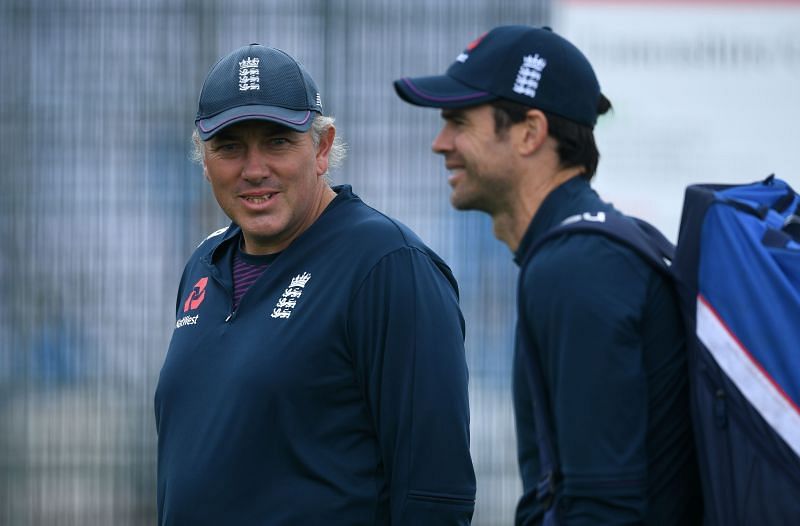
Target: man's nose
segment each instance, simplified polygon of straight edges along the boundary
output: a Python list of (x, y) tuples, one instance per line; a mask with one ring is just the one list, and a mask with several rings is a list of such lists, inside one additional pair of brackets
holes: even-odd
[(256, 148), (249, 148), (248, 151), (245, 164), (242, 173), (242, 178), (247, 180), (256, 182), (269, 177), (270, 173), (267, 157)]
[(434, 139), (432, 143), (432, 151), (439, 154), (443, 154), (452, 150), (452, 135), (449, 131), (447, 126), (443, 126), (438, 135)]

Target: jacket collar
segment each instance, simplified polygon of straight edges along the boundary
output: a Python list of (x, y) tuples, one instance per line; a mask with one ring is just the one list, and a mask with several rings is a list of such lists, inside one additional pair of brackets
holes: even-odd
[(575, 176), (561, 184), (548, 194), (535, 214), (521, 240), (518, 248), (514, 256), (514, 261), (517, 265), (521, 265), (528, 251), (536, 244), (537, 240), (572, 214), (585, 211), (581, 209), (586, 197), (592, 196), (599, 201), (599, 199), (587, 180), (580, 176)]
[[(239, 243), (241, 238), (242, 232), (241, 227), (232, 221), (223, 234), (216, 236), (212, 236), (207, 248), (204, 252), (202, 259), (212, 266), (218, 262), (226, 253), (230, 252), (230, 246), (236, 246), (232, 243)], [(344, 184), (331, 187), (337, 195), (325, 209), (317, 220), (321, 220), (323, 216), (343, 202), (348, 200), (359, 199), (352, 190), (351, 185)]]

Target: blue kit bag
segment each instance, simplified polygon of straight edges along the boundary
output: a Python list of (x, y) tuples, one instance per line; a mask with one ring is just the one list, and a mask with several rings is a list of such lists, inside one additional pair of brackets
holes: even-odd
[[(576, 215), (551, 231), (539, 242), (572, 232), (592, 232), (608, 236), (630, 247), (675, 282), (686, 328), (693, 425), (703, 492), (704, 524), (716, 526), (800, 524), (800, 196), (783, 181), (772, 176), (763, 181), (741, 185), (692, 185), (686, 189), (677, 248), (653, 227), (642, 220), (594, 214)], [(541, 456), (552, 455), (546, 425), (539, 436)], [(557, 458), (542, 458), (542, 464), (557, 472)], [(546, 415), (539, 415), (537, 421), (546, 421)]]

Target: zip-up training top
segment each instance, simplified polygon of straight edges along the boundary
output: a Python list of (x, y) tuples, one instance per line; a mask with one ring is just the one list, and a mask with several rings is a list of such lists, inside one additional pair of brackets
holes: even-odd
[(176, 308), (176, 325), (154, 395), (158, 442), (157, 492), (159, 525), (271, 524), (378, 525), (468, 525), (474, 508), (475, 480), (469, 449), (469, 417), (463, 319), (459, 308), (457, 284), (448, 266), (408, 228), (364, 204), (347, 185), (333, 188), (338, 194), (315, 223), (278, 256), (232, 309), (232, 258), (242, 231), (234, 224), (203, 241), (189, 261), (181, 279)]

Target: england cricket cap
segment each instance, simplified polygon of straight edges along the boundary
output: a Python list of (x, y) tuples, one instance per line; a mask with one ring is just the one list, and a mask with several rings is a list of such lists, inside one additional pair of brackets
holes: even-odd
[(400, 98), (414, 105), (439, 108), (466, 108), (499, 99), (505, 99), (548, 112), (590, 127), (596, 124), (598, 105), (602, 97), (598, 81), (588, 60), (574, 45), (548, 28), (536, 28), (520, 25), (499, 26), (472, 41), (443, 75), (399, 79), (393, 83)]
[(206, 141), (228, 125), (247, 120), (264, 120), (274, 122), (304, 133), (310, 128), (316, 113), (322, 114), (323, 110), (319, 92), (314, 81), (302, 65), (286, 53), (277, 49), (256, 44), (251, 44), (235, 50), (221, 59), (212, 67), (205, 80), (200, 95), (197, 115), (195, 121), (201, 139)]

